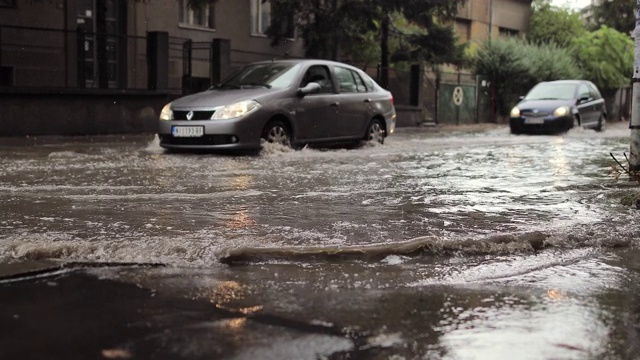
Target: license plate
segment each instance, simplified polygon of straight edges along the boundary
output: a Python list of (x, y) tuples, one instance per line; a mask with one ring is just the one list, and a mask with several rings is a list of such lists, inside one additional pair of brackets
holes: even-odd
[(526, 123), (524, 124), (544, 124), (544, 118), (540, 117), (536, 118), (526, 118), (524, 122)]
[(202, 137), (204, 134), (204, 126), (173, 126), (172, 129), (172, 135), (175, 137)]

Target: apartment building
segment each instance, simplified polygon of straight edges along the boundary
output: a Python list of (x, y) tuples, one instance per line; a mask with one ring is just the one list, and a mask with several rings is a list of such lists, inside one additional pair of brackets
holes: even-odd
[[(274, 48), (265, 32), (270, 23), (270, 4), (261, 0), (219, 0), (198, 8), (189, 7), (186, 0), (54, 0), (48, 1), (0, 0), (0, 95), (0, 104), (5, 110), (0, 115), (0, 136), (48, 133), (72, 134), (153, 131), (159, 110), (163, 104), (178, 96), (202, 90), (217, 82), (236, 68), (250, 62), (286, 56), (299, 57), (303, 55), (303, 45), (292, 33), (291, 39)], [(51, 125), (51, 118), (58, 119), (56, 128)]]
[[(419, 106), (422, 110), (423, 121), (427, 123), (456, 124), (496, 121), (492, 105), (490, 81), (472, 73), (469, 69), (459, 68), (449, 66), (440, 69), (438, 73), (428, 72), (422, 87), (422, 102)], [(469, 0), (459, 10), (453, 24), (460, 41), (472, 47), (484, 41), (504, 37), (524, 37), (528, 29), (532, 10), (532, 0)]]
[(459, 10), (455, 22), (455, 28), (458, 35), (462, 42), (477, 42), (489, 39), (494, 39), (499, 37), (518, 36), (522, 36), (526, 34), (529, 25), (529, 21), (531, 14), (531, 0), (468, 0), (466, 4)]
[[(5, 110), (0, 115), (0, 136), (53, 133), (72, 134), (153, 131), (158, 112), (164, 103), (178, 96), (207, 88), (238, 67), (250, 62), (284, 56), (303, 57), (303, 44), (291, 30), (291, 39), (274, 48), (265, 32), (271, 21), (270, 3), (262, 0), (218, 0), (199, 8), (188, 7), (187, 0), (52, 0), (48, 1), (0, 0), (0, 95), (0, 104)], [(462, 41), (479, 41), (491, 37), (520, 35), (527, 31), (531, 0), (469, 0), (460, 10), (454, 25)], [(422, 108), (431, 100), (414, 102), (419, 96), (409, 90), (417, 87), (417, 81), (411, 80), (411, 84), (402, 84), (396, 89), (398, 102), (414, 106), (399, 117), (408, 125), (422, 122)]]

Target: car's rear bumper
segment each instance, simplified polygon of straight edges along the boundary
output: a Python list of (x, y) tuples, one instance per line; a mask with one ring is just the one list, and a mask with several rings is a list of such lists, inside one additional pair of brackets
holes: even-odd
[(387, 136), (394, 133), (396, 128), (397, 116), (395, 111), (386, 114), (385, 117), (385, 123), (386, 129), (385, 136)]

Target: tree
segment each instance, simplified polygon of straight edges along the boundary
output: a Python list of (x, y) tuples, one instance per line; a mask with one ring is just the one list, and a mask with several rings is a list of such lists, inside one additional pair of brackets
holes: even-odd
[(633, 74), (634, 52), (634, 42), (629, 35), (627, 35), (607, 26), (602, 26), (599, 30), (584, 35), (574, 40), (572, 46), (572, 50), (575, 59), (582, 70), (586, 79), (593, 81), (605, 95), (610, 95), (618, 89), (627, 86)]
[[(340, 53), (348, 57), (359, 57), (349, 46), (358, 43), (380, 48), (381, 85), (387, 86), (390, 59), (424, 60), (436, 63), (448, 62), (455, 63), (462, 61), (462, 48), (458, 45), (453, 28), (444, 24), (443, 20), (453, 18), (459, 8), (466, 0), (442, 1), (438, 0), (304, 0), (263, 0), (272, 2), (272, 24), (268, 31), (275, 44), (285, 38), (284, 30), (280, 24), (287, 19), (294, 19), (295, 26), (304, 42), (307, 57), (327, 58), (336, 60)], [(405, 32), (406, 27), (393, 21), (399, 17), (421, 31)], [(394, 38), (397, 42), (397, 50), (389, 47)], [(369, 43), (373, 40), (380, 43)]]
[(602, 26), (606, 26), (614, 29), (622, 33), (629, 34), (635, 27), (635, 18), (636, 0), (608, 0), (595, 3), (590, 7), (591, 13), (591, 17), (590, 22), (593, 29), (596, 30)]
[(548, 0), (535, 0), (532, 6), (533, 7), (528, 34), (528, 38), (530, 42), (539, 44), (550, 43), (556, 44), (560, 46), (566, 46), (570, 45), (573, 39), (586, 33), (587, 29), (580, 17), (580, 13), (572, 12), (568, 9), (552, 6)]
[(487, 41), (483, 42), (473, 57), (472, 68), (476, 74), (486, 76), (490, 82), (494, 117), (499, 117), (507, 115), (511, 107), (517, 103), (519, 96), (525, 94), (532, 87), (539, 82), (562, 79), (572, 79), (581, 77), (581, 71), (569, 52), (565, 49), (553, 44), (534, 45), (519, 39), (511, 38)]

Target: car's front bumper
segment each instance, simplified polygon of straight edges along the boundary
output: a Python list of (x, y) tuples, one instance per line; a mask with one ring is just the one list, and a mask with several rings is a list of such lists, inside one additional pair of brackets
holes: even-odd
[(510, 128), (512, 133), (556, 133), (568, 131), (573, 125), (573, 117), (569, 116), (557, 117), (550, 115), (551, 116), (539, 117), (511, 117), (509, 121)]
[[(226, 149), (231, 150), (254, 149), (260, 148), (260, 137), (263, 126), (263, 122), (259, 118), (250, 116), (249, 117), (225, 120), (199, 120), (193, 121), (183, 120), (171, 120), (169, 121), (159, 120), (158, 133), (160, 141), (160, 146), (164, 148), (181, 149)], [(175, 126), (200, 127), (204, 130), (202, 136), (192, 137), (184, 137), (174, 136), (173, 131)]]

